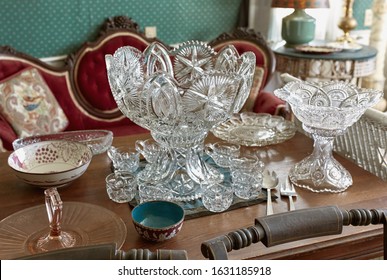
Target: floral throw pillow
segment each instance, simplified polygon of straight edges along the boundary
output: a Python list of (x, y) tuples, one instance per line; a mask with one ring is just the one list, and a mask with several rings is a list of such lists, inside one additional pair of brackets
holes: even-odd
[(0, 138), (0, 152), (6, 152), (6, 150), (3, 146), (2, 140)]
[(252, 111), (254, 107), (254, 105), (260, 92), (261, 87), (264, 75), (264, 69), (261, 67), (257, 66), (254, 73), (253, 82), (249, 96), (246, 101), (242, 109), (242, 111)]
[(36, 135), (54, 133), (63, 131), (68, 126), (68, 120), (53, 94), (38, 71), (33, 68), (28, 68), (0, 82), (0, 112), (13, 128), (19, 137), (24, 137)]

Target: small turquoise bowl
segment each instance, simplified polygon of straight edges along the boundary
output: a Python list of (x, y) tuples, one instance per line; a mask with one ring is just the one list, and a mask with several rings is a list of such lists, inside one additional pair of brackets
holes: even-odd
[(150, 201), (137, 205), (132, 211), (132, 220), (136, 230), (140, 236), (147, 240), (159, 242), (172, 238), (181, 230), (184, 219), (184, 210), (182, 207), (175, 203), (167, 201)]

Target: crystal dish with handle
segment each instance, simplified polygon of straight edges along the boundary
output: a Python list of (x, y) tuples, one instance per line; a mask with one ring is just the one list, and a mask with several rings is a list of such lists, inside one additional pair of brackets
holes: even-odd
[[(125, 240), (127, 230), (123, 221), (113, 212), (100, 206), (87, 203), (77, 202), (64, 202), (63, 207), (63, 214), (61, 224), (62, 230), (72, 234), (76, 237), (75, 242), (72, 247), (98, 244), (113, 243), (117, 243), (117, 250), (122, 246)], [(47, 218), (46, 205), (39, 205), (22, 210), (11, 215), (0, 221), (0, 259), (11, 259), (42, 252), (36, 248), (36, 240), (50, 230)]]

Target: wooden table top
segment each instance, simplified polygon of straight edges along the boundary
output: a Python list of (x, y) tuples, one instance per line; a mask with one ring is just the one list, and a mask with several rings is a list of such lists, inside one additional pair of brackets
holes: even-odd
[[(187, 251), (189, 259), (204, 259), (199, 249), (202, 242), (237, 229), (253, 225), (256, 217), (264, 216), (266, 212), (265, 203), (185, 221), (181, 232), (175, 237), (164, 242), (154, 243), (143, 240), (136, 232), (131, 221), (129, 204), (118, 204), (108, 199), (105, 186), (105, 178), (110, 172), (110, 161), (106, 153), (94, 157), (87, 171), (69, 186), (58, 189), (62, 201), (75, 201), (92, 203), (106, 208), (114, 212), (122, 218), (127, 228), (127, 237), (122, 249), (127, 250), (134, 248), (141, 248), (153, 250), (160, 249), (182, 249)], [(382, 226), (368, 226), (366, 227), (345, 227), (343, 234), (334, 236), (314, 238), (267, 248), (261, 243), (255, 244), (245, 249), (231, 252), (230, 259), (323, 259), (364, 258), (382, 256)], [(297, 187), (298, 196), (294, 203), (297, 209), (320, 206), (335, 205), (345, 209), (360, 208), (387, 208), (387, 184), (379, 178), (355, 165), (351, 162), (335, 154), (335, 158), (353, 175), (353, 185), (344, 192), (336, 194), (324, 193), (314, 193)], [(0, 153), (0, 220), (20, 210), (33, 206), (45, 204), (43, 190), (26, 184), (18, 180), (7, 164), (8, 153)], [(310, 154), (313, 148), (313, 141), (302, 134), (298, 133), (292, 139), (280, 144), (259, 148), (247, 148), (257, 150), (270, 170), (275, 170), (283, 182), (290, 168), (297, 162)], [(150, 138), (149, 133), (124, 137), (118, 137), (114, 139), (113, 145), (134, 145), (135, 140)], [(279, 197), (273, 204), (275, 213), (288, 211), (288, 199)], [(213, 136), (209, 135), (207, 142), (219, 140)]]

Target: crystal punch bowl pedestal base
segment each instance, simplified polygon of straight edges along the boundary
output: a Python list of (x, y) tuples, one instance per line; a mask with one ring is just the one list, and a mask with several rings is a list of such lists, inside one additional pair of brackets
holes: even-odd
[(247, 98), (251, 87), (255, 66), (255, 55), (251, 52), (246, 52), (240, 55), (233, 46), (226, 46), (217, 53), (209, 46), (201, 42), (192, 41), (184, 43), (172, 50), (156, 42), (147, 47), (143, 53), (132, 47), (121, 47), (114, 54), (106, 56), (106, 61), (109, 84), (118, 107), (124, 115), (137, 124), (151, 131), (152, 136), (162, 148), (153, 161), (148, 163), (139, 176), (140, 184), (148, 184), (168, 189), (175, 201), (193, 200), (201, 196), (201, 183), (215, 183), (223, 180), (222, 173), (216, 167), (208, 165), (204, 159), (204, 140), (211, 128), (227, 120), (232, 114), (237, 112), (241, 109)]
[(275, 90), (274, 94), (289, 103), (294, 114), (302, 123), (302, 128), (314, 138), (314, 149), (312, 154), (296, 164), (291, 170), (289, 174), (290, 180), (296, 185), (300, 187), (306, 188), (314, 192), (342, 192), (352, 185), (352, 175), (332, 156), (333, 142), (335, 137), (342, 134), (362, 116), (366, 109), (376, 104), (382, 95), (381, 91), (370, 89), (365, 89), (359, 88), (352, 84), (341, 82), (332, 81), (320, 83), (314, 83), (299, 81), (287, 83), (282, 89)]

